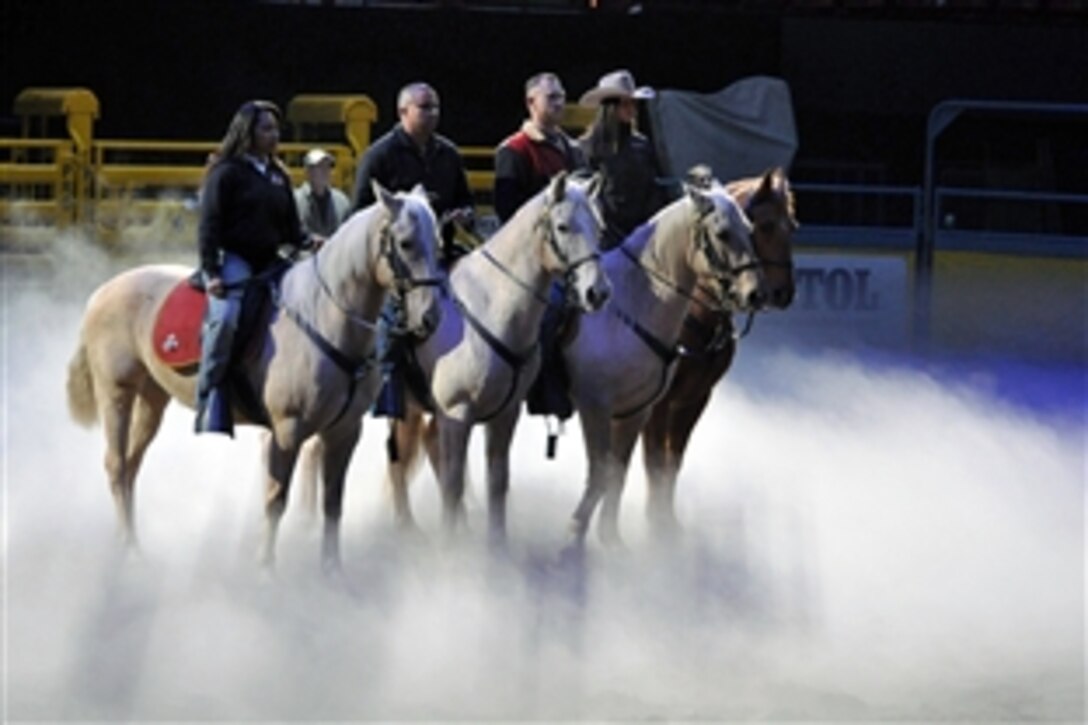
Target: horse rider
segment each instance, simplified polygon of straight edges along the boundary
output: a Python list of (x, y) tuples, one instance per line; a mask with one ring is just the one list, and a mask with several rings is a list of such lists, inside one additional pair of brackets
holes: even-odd
[[(495, 159), (494, 205), (499, 220), (504, 223), (529, 199), (542, 190), (554, 175), (564, 170), (573, 172), (586, 169), (585, 159), (577, 142), (566, 135), (561, 127), (566, 98), (565, 90), (557, 75), (549, 71), (532, 75), (525, 83), (525, 100), (528, 116), (519, 130), (505, 139), (497, 149)], [(556, 416), (562, 420), (574, 413), (566, 391), (567, 384), (565, 372), (561, 368), (555, 344), (555, 338), (564, 318), (563, 307), (566, 292), (562, 283), (557, 282), (552, 287), (540, 334), (541, 358), (540, 371), (528, 394), (527, 401), (530, 413)]]
[(336, 161), (331, 154), (322, 148), (313, 148), (306, 153), (303, 160), (306, 179), (294, 192), (300, 218), (304, 228), (312, 235), (326, 239), (332, 235), (349, 214), (351, 210), (351, 203), (346, 194), (331, 184), (331, 173)]
[(429, 85), (421, 81), (405, 85), (398, 93), (397, 105), (399, 121), (391, 130), (378, 139), (367, 149), (359, 163), (353, 198), (353, 210), (359, 210), (375, 202), (371, 181), (376, 180), (391, 191), (409, 191), (419, 183), (426, 189), (436, 216), (442, 225), (443, 253), (447, 258), (454, 255), (454, 222), (472, 232), (474, 225), (474, 202), (468, 183), (462, 156), (453, 142), (436, 132), (440, 116), (439, 94)]
[(314, 241), (301, 228), (288, 171), (276, 156), (282, 116), (279, 108), (271, 101), (255, 100), (244, 103), (233, 117), (203, 186), (198, 234), (201, 272), (208, 303), (202, 329), (201, 354), (197, 386), (196, 432), (218, 432), (234, 435), (227, 381), (233, 345), (241, 311), (244, 288), (249, 279), (277, 265), (281, 245), (302, 249), (313, 247)]
[(597, 109), (596, 116), (579, 141), (590, 169), (602, 175), (601, 205), (606, 226), (601, 245), (603, 251), (619, 245), (630, 233), (668, 203), (675, 194), (663, 179), (653, 146), (649, 139), (637, 130), (638, 100), (654, 98), (654, 91), (648, 87), (637, 87), (631, 72), (618, 69), (601, 77), (596, 86), (583, 94), (579, 101), (580, 105)]
[[(471, 233), (474, 227), (473, 197), (469, 188), (463, 160), (455, 144), (436, 132), (440, 116), (440, 99), (434, 88), (423, 82), (414, 82), (403, 87), (398, 93), (397, 104), (399, 122), (366, 150), (358, 166), (353, 205), (356, 211), (374, 202), (371, 180), (377, 180), (390, 191), (409, 191), (419, 183), (427, 190), (433, 209), (441, 224), (443, 260), (447, 265), (467, 250), (457, 246), (457, 226)], [(402, 318), (403, 312), (390, 302), (383, 311), (378, 337), (378, 352), (383, 367), (383, 384), (374, 408), (375, 415), (399, 418), (403, 416), (403, 381), (399, 373), (405, 352)]]
[(504, 223), (528, 200), (544, 188), (553, 176), (562, 171), (575, 171), (585, 168), (585, 159), (577, 143), (565, 134), (561, 127), (566, 98), (565, 90), (559, 78), (552, 72), (542, 72), (532, 76), (525, 82), (525, 100), (528, 116), (518, 131), (509, 136), (498, 146), (495, 157), (494, 205), (499, 221)]

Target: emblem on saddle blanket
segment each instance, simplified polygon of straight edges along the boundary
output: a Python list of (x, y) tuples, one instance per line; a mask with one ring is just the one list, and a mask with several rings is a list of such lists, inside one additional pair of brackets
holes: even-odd
[(156, 354), (161, 361), (174, 368), (185, 368), (198, 365), (200, 358), (200, 344), (202, 323), (207, 306), (207, 299), (204, 292), (193, 287), (186, 278), (177, 283), (163, 302), (156, 316), (152, 334), (152, 344)]

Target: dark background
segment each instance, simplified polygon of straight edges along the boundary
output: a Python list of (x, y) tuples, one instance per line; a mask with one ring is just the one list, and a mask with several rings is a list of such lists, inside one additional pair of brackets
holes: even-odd
[[(11, 137), (20, 133), (10, 108), (18, 91), (31, 86), (85, 86), (102, 102), (97, 138), (219, 139), (236, 107), (247, 98), (265, 97), (284, 105), (298, 93), (368, 93), (378, 105), (380, 117), (374, 131), (381, 134), (394, 120), (394, 94), (406, 81), (427, 80), (439, 90), (443, 103), (442, 132), (464, 145), (494, 145), (522, 119), (521, 86), (528, 75), (547, 68), (559, 73), (573, 98), (592, 86), (600, 75), (621, 66), (632, 70), (640, 84), (710, 93), (750, 74), (781, 76), (790, 84), (801, 143), (794, 177), (876, 183), (919, 183), (926, 116), (935, 103), (951, 97), (1085, 103), (1088, 99), (1088, 12), (1008, 10), (1000, 2), (972, 12), (898, 11), (837, 8), (815, 11), (777, 3), (670, 4), (649, 2), (639, 15), (608, 12), (534, 15), (522, 12), (481, 12), (455, 8), (412, 10), (270, 4), (239, 0), (103, 1), (4, 0), (0, 22), (0, 133)], [(1067, 175), (1079, 187), (1084, 173)], [(1066, 135), (1088, 142), (1076, 128)]]

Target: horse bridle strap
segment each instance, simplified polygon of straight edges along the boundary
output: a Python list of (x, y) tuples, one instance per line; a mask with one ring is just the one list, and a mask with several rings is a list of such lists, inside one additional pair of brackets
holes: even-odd
[(609, 306), (613, 313), (645, 344), (660, 358), (663, 363), (657, 389), (645, 402), (639, 404), (628, 410), (614, 414), (612, 418), (623, 418), (628, 417), (644, 409), (659, 397), (666, 385), (669, 368), (679, 357), (687, 355), (686, 351), (681, 345), (668, 346), (655, 336), (631, 316), (613, 304)]
[(536, 300), (546, 307), (550, 305), (549, 300), (530, 285), (520, 279), (508, 268), (504, 264), (494, 257), (486, 247), (480, 247), (480, 254), (512, 281), (525, 291), (532, 295)]
[(318, 261), (319, 254), (314, 254), (311, 258), (313, 262), (314, 273), (319, 283), (320, 287), (325, 294), (332, 302), (335, 307), (349, 320), (354, 323), (371, 331), (377, 331), (378, 327), (376, 321), (370, 321), (356, 314), (340, 303), (324, 279), (320, 272)]
[(706, 303), (694, 296), (693, 292), (688, 292), (682, 289), (673, 281), (660, 272), (646, 265), (623, 243), (617, 248), (621, 253), (636, 266), (640, 267), (652, 277), (679, 295), (708, 309), (714, 310), (716, 308), (711, 307)]
[(497, 415), (507, 406), (513, 397), (518, 386), (521, 370), (537, 351), (538, 344), (534, 343), (528, 350), (520, 354), (514, 352), (496, 336), (474, 315), (470, 312), (465, 304), (455, 295), (451, 293), (451, 298), (468, 324), (478, 333), (493, 350), (513, 370), (514, 376), (511, 385), (504, 399), (494, 412), (477, 418), (477, 422), (485, 422)]
[(544, 214), (538, 219), (537, 224), (544, 227), (548, 242), (556, 256), (564, 266), (564, 276), (567, 278), (571, 277), (577, 268), (582, 265), (600, 259), (600, 251), (594, 250), (585, 256), (574, 261), (570, 261), (567, 255), (559, 245), (555, 232), (550, 223), (546, 209)]
[(372, 353), (361, 361), (354, 361), (338, 349), (324, 337), (294, 309), (283, 305), (284, 312), (306, 335), (310, 341), (342, 371), (347, 375), (349, 382), (348, 392), (339, 411), (333, 420), (334, 424), (345, 414), (353, 400), (358, 381), (365, 377), (375, 365), (375, 357)]

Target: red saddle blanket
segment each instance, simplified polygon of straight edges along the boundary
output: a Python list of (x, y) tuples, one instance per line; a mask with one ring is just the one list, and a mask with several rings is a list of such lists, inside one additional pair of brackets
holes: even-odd
[(160, 360), (174, 368), (182, 368), (199, 365), (200, 351), (201, 328), (207, 304), (207, 299), (205, 293), (192, 287), (186, 278), (177, 283), (163, 302), (157, 314), (152, 333), (152, 344), (156, 354)]

